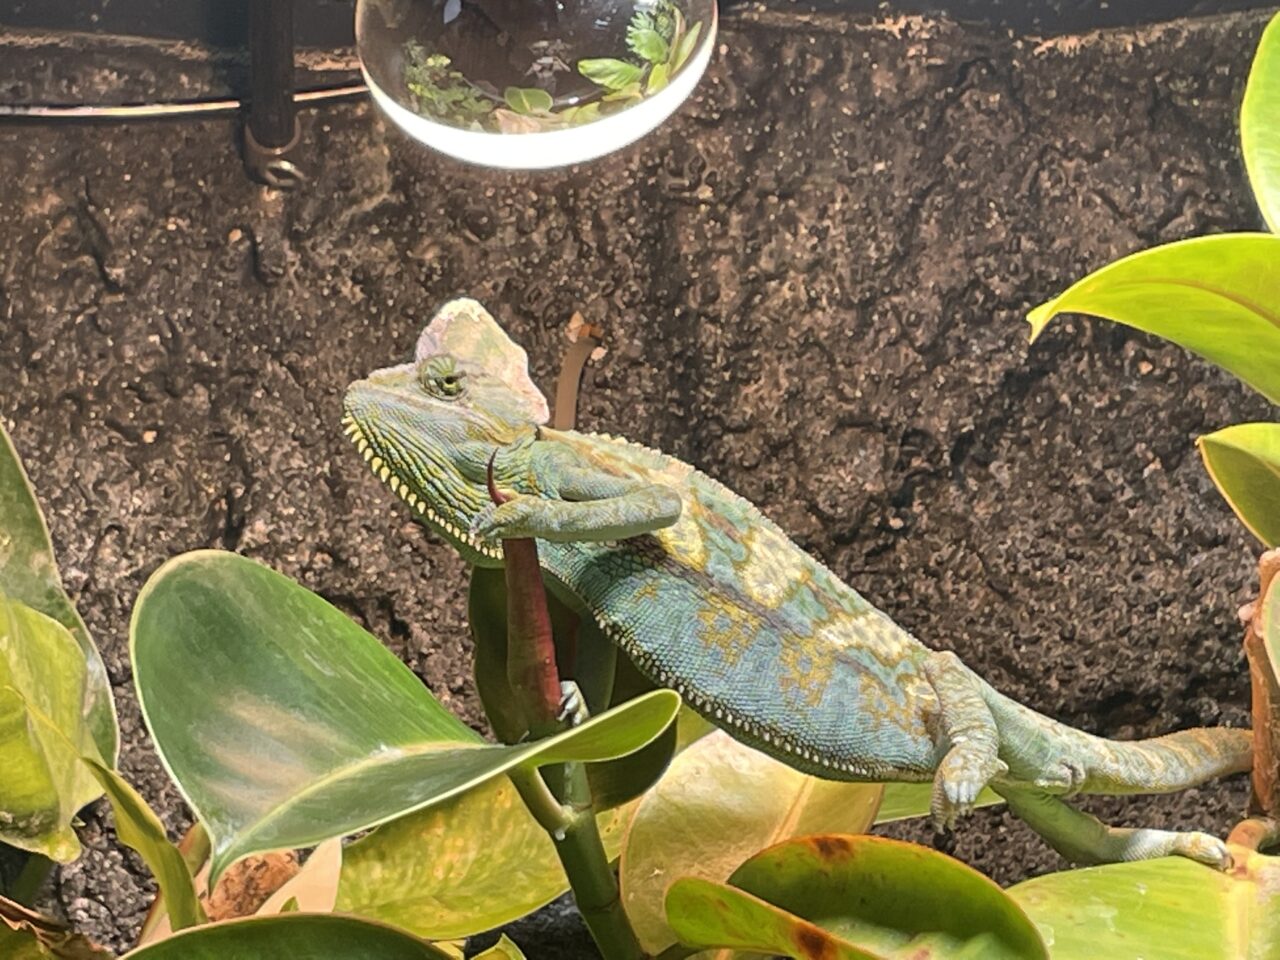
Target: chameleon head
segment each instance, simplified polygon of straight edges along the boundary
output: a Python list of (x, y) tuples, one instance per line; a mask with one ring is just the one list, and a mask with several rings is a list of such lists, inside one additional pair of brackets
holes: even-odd
[(501, 552), (469, 535), (469, 526), (474, 516), (490, 502), (485, 479), (487, 464), (495, 450), (535, 439), (538, 425), (549, 419), (546, 400), (530, 380), (526, 352), (509, 339), (490, 314), (473, 299), (452, 300), (439, 311), (419, 339), (414, 362), (379, 370), (350, 385), (344, 399), (343, 427), (376, 475), (435, 531), (448, 540), (471, 562), (490, 565), (501, 561)]

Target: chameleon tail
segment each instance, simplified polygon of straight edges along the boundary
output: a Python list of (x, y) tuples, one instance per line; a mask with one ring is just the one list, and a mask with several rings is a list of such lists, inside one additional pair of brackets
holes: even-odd
[(1195, 728), (1140, 741), (1114, 741), (1088, 734), (1052, 720), (991, 690), (987, 699), (1010, 756), (1000, 755), (1009, 764), (1011, 778), (1059, 793), (1129, 794), (1173, 792), (1189, 788), (1211, 779), (1252, 769), (1252, 734), (1249, 730), (1229, 728)]

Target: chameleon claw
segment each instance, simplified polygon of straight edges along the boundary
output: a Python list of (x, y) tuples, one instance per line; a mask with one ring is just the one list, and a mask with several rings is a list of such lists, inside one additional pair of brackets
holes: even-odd
[(557, 721), (563, 724), (567, 723), (569, 727), (577, 727), (589, 718), (589, 711), (584, 697), (577, 683), (572, 680), (561, 681), (561, 698)]

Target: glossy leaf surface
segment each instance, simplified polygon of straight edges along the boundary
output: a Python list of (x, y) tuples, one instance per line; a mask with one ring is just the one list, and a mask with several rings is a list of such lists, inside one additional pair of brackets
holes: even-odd
[(1264, 32), (1252, 65), (1241, 110), (1240, 127), (1243, 154), (1250, 181), (1265, 222), (1273, 233), (1280, 233), (1280, 14), (1273, 18)]
[(1248, 423), (1229, 427), (1201, 437), (1197, 441), (1204, 462), (1215, 484), (1244, 525), (1267, 547), (1280, 546), (1280, 423)]
[(756, 855), (742, 865), (724, 886), (697, 879), (678, 880), (667, 897), (668, 918), (684, 944), (701, 948), (728, 947), (744, 951), (796, 957), (905, 958), (983, 958), (987, 960), (1047, 960), (1049, 954), (1029, 918), (996, 884), (961, 863), (927, 848), (877, 837), (828, 834), (788, 840)]
[(403, 931), (351, 917), (291, 913), (278, 916), (249, 918), (188, 929), (169, 938), (127, 953), (128, 960), (318, 960), (447, 960), (451, 955)]
[(100, 786), (80, 761), (81, 753), (96, 751), (84, 714), (86, 664), (81, 649), (67, 628), (47, 615), (0, 596), (0, 841), (66, 863), (78, 857), (81, 846), (70, 824), (77, 811), (101, 794)]
[[(564, 893), (569, 886), (549, 838), (528, 812), (512, 785), (503, 777), (437, 805), (388, 822), (346, 848), (337, 909), (398, 925), (428, 939), (468, 936), (523, 917)], [(615, 859), (636, 804), (632, 802), (622, 808), (606, 810), (597, 817), (607, 856)], [(678, 750), (706, 734), (712, 728), (683, 706), (675, 726)], [(611, 764), (596, 764), (588, 769), (606, 768)], [(672, 733), (669, 727), (660, 740)]]
[(71, 632), (86, 662), (86, 690), (83, 711), (99, 755), (114, 766), (118, 746), (118, 729), (111, 689), (102, 659), (83, 622), (62, 585), (45, 520), (16, 451), (6, 431), (0, 425), (0, 595), (24, 604), (56, 620)]
[(86, 758), (85, 763), (104, 789), (111, 804), (119, 840), (139, 853), (156, 880), (172, 930), (178, 930), (204, 923), (206, 919), (199, 902), (193, 878), (182, 855), (174, 844), (170, 842), (158, 817), (132, 786), (113, 770)]
[[(390, 923), (431, 939), (463, 937), (494, 928), (528, 914), (564, 893), (569, 888), (550, 838), (529, 813), (509, 780), (499, 777), (443, 803), (392, 821), (346, 847), (336, 909)], [(630, 808), (604, 812), (598, 819), (607, 854), (616, 856)]]
[(742, 862), (764, 848), (791, 837), (812, 833), (865, 831), (872, 825), (883, 788), (877, 784), (853, 784), (822, 780), (797, 771), (716, 731), (702, 738), (678, 755), (659, 784), (641, 799), (625, 839), (620, 867), (623, 904), (644, 947), (655, 954), (677, 939), (665, 920), (664, 899), (668, 886), (678, 878), (690, 876), (717, 881), (726, 880)]
[(213, 882), (229, 862), (248, 853), (308, 846), (370, 827), (469, 790), (513, 767), (600, 760), (625, 755), (652, 740), (674, 717), (680, 702), (674, 693), (661, 690), (550, 739), (516, 746), (489, 746), (438, 703), (407, 667), (373, 637), (324, 600), (289, 579), (241, 556), (200, 550), (168, 562), (149, 580), (135, 607), (131, 633), (134, 670), (142, 708), (163, 762), (208, 830), (213, 844)]
[(1225, 235), (1190, 239), (1141, 251), (1097, 270), (1028, 315), (1033, 341), (1059, 313), (1084, 313), (1112, 320), (1166, 338), (1221, 366), (1274, 402), (1280, 404), (1280, 268), (1280, 237), (1260, 233)]
[(1007, 892), (1025, 909), (1051, 947), (1054, 960), (1090, 960), (1097, 957), (1152, 960), (1268, 960), (1280, 955), (1280, 860), (1233, 847), (1236, 867), (1225, 873), (1182, 858), (1174, 857), (1066, 871), (1036, 878), (1014, 886)]

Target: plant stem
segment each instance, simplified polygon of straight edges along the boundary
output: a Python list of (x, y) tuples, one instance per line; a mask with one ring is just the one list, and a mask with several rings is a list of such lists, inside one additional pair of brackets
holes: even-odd
[(1263, 554), (1259, 561), (1260, 588), (1258, 601), (1249, 609), (1244, 647), (1251, 673), (1254, 752), (1250, 813), (1274, 822), (1280, 819), (1280, 679), (1277, 675), (1273, 651), (1269, 651), (1263, 633), (1263, 610), (1272, 581), (1280, 572), (1280, 548)]
[[(512, 770), (509, 776), (533, 816), (550, 835), (584, 920), (605, 960), (646, 960), (646, 955), (622, 907), (618, 883), (600, 837), (585, 769), (581, 764), (561, 764), (546, 769), (552, 784), (537, 770)], [(561, 730), (560, 708), (561, 688), (549, 611), (534, 539), (503, 540), (508, 606), (507, 672), (514, 699), (522, 711), (532, 739), (543, 738)], [(494, 484), (492, 458), (489, 465), (489, 493), (496, 504), (506, 501)]]

